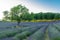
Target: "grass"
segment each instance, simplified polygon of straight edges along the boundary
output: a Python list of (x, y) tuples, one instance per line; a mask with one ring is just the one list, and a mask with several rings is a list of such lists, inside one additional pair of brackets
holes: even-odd
[(58, 21), (57, 19), (49, 20), (51, 19), (43, 19), (41, 20), (29, 20), (31, 21), (25, 20), (20, 21), (22, 22), (47, 22)]
[(45, 33), (45, 40), (49, 40), (48, 29), (47, 29)]
[[(37, 20), (29, 20), (31, 21), (27, 20), (23, 20), (20, 22), (49, 22), (56, 21), (60, 20), (60, 19), (41, 19)], [(18, 22), (16, 20), (10, 21), (10, 20), (5, 22), (9, 22), (9, 21), (12, 22)]]
[(55, 37), (57, 38), (53, 38), (52, 40), (60, 40), (60, 37)]
[(50, 22), (55, 20), (29, 20), (31, 21), (25, 20), (27, 21), (21, 21), (24, 22)]

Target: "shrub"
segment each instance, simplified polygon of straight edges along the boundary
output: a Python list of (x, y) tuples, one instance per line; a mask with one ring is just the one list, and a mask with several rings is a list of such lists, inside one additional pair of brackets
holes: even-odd
[(31, 34), (29, 31), (24, 31), (26, 32), (23, 32), (19, 34), (15, 35), (14, 39), (17, 40), (23, 40), (24, 39)]
[(60, 37), (55, 37), (57, 38), (53, 38), (53, 40), (60, 40)]

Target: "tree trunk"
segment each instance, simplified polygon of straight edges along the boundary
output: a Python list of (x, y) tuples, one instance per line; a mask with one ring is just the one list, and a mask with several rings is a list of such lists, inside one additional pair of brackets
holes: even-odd
[(18, 21), (17, 26), (19, 26), (20, 22), (19, 23)]

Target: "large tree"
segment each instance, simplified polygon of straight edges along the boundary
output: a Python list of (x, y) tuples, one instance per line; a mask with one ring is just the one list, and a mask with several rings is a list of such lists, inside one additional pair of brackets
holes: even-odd
[(6, 20), (8, 19), (8, 13), (10, 12), (6, 11), (3, 11), (5, 21)]
[(21, 15), (29, 12), (28, 11), (28, 10), (25, 6), (19, 5), (17, 6), (16, 6), (12, 8), (11, 7), (10, 18), (11, 20), (15, 20), (19, 23), (16, 25), (19, 25), (22, 19)]

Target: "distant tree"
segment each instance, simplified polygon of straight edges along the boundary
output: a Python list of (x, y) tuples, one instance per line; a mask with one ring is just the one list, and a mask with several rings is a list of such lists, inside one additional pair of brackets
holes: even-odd
[(32, 11), (30, 15), (31, 15), (30, 18), (31, 16), (31, 20), (32, 20), (36, 19), (34, 17), (35, 15)]
[(60, 13), (56, 13), (54, 17), (54, 19), (60, 19)]
[(8, 13), (10, 12), (6, 11), (5, 11), (3, 12), (4, 16), (4, 20), (6, 20), (7, 22), (8, 17)]

